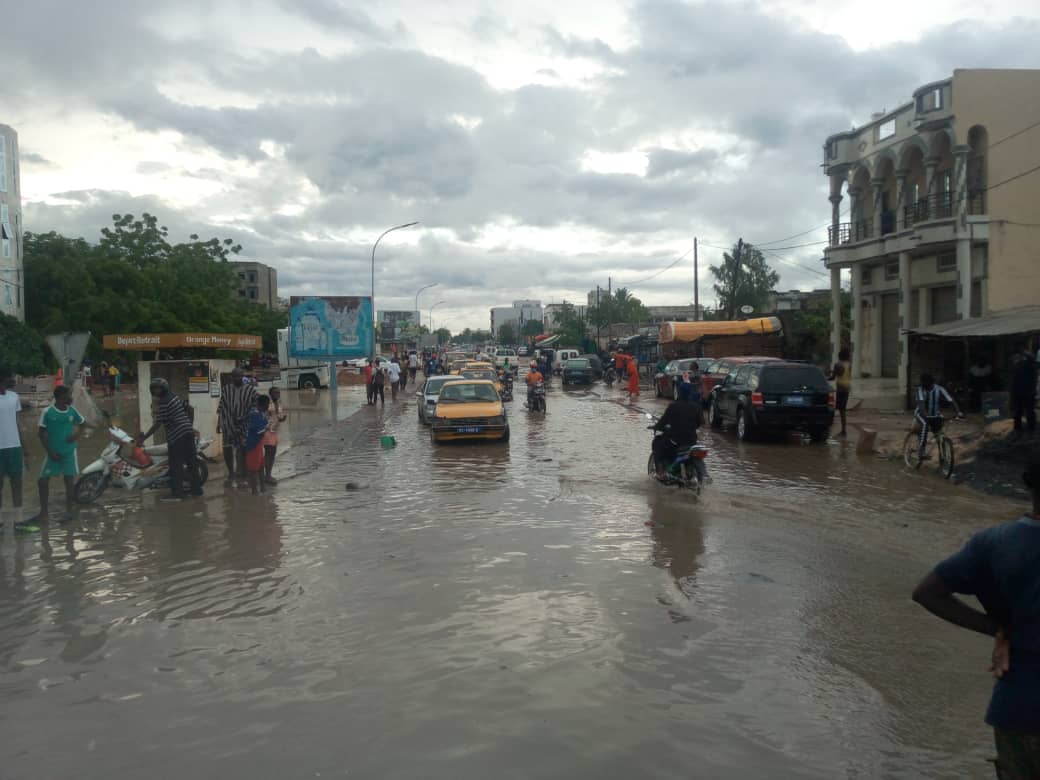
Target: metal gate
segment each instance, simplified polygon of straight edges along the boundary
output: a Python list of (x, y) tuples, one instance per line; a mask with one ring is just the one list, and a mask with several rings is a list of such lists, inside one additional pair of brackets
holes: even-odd
[(958, 320), (957, 307), (957, 286), (950, 286), (936, 287), (931, 289), (932, 300), (931, 310), (932, 318), (931, 324), (938, 324)]
[(883, 377), (898, 377), (900, 343), (899, 322), (899, 294), (884, 294), (881, 300), (881, 322), (882, 356), (881, 373)]

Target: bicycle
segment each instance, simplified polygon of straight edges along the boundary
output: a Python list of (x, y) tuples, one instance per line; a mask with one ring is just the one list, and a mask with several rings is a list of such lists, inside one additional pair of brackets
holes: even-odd
[(933, 435), (927, 438), (924, 458), (920, 457), (920, 432), (910, 431), (905, 438), (903, 449), (904, 461), (908, 468), (918, 470), (925, 461), (933, 458), (937, 450), (940, 474), (947, 480), (952, 476), (955, 463), (955, 453), (952, 441), (946, 434), (944, 416), (940, 416), (928, 418), (926, 423)]

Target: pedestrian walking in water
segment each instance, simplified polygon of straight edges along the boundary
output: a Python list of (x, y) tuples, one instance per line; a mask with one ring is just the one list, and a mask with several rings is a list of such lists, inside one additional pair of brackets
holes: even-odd
[(249, 415), (255, 406), (257, 396), (255, 384), (244, 382), (244, 372), (237, 366), (231, 371), (231, 381), (222, 385), (220, 400), (218, 404), (218, 431), (222, 436), (223, 453), (227, 470), (225, 485), (233, 485), (236, 476), (245, 478), (245, 468), (246, 441)]
[(395, 356), (388, 365), (387, 371), (391, 387), (392, 401), (396, 401), (401, 379), (401, 369), (399, 361)]
[(279, 442), (279, 435), (278, 431), (280, 423), (286, 421), (286, 415), (282, 413), (280, 406), (280, 388), (272, 387), (269, 393), (270, 402), (267, 414), (268, 420), (268, 425), (264, 440), (265, 465), (264, 472), (264, 481), (270, 485), (276, 485), (277, 481), (272, 474)]
[(247, 425), (246, 450), (245, 464), (251, 493), (255, 495), (261, 492), (265, 492), (265, 482), (263, 475), (265, 464), (265, 437), (268, 426), (268, 413), (270, 406), (270, 398), (265, 395), (261, 395), (256, 398), (256, 405), (250, 412)]
[(169, 482), (171, 490), (170, 496), (159, 500), (166, 501), (180, 501), (186, 497), (184, 490), (186, 478), (192, 496), (202, 496), (203, 492), (196, 457), (196, 442), (188, 405), (170, 389), (168, 382), (162, 378), (158, 377), (151, 380), (149, 388), (154, 404), (153, 425), (147, 432), (138, 434), (136, 441), (139, 447), (162, 426), (165, 433), (169, 463)]
[(1036, 410), (1037, 367), (1031, 351), (1025, 350), (1020, 355), (1013, 371), (1011, 392), (1013, 409), (1014, 430), (1020, 434), (1023, 430), (1023, 417), (1025, 418), (1027, 430), (1031, 433), (1036, 432)]
[[(1031, 494), (1032, 510), (1011, 521), (976, 533), (961, 550), (935, 567), (913, 591), (913, 599), (935, 615), (959, 627), (995, 637), (991, 670), (996, 678), (985, 719), (993, 727), (997, 753), (997, 777), (1006, 780), (1035, 780), (1040, 777), (1040, 454), (1033, 453), (1022, 477)], [(983, 612), (957, 598), (954, 594), (974, 595), (983, 606)]]
[(638, 399), (640, 391), (640, 384), (638, 370), (638, 364), (635, 357), (631, 357), (626, 361), (626, 365), (628, 372), (627, 391), (629, 395), (629, 404), (633, 403)]
[(410, 383), (414, 386), (416, 383), (417, 371), (418, 373), (419, 359), (416, 352), (411, 352), (408, 357), (408, 376)]
[(839, 353), (839, 360), (834, 365), (828, 378), (835, 382), (836, 396), (836, 408), (840, 414), (841, 424), (841, 429), (839, 436), (843, 437), (847, 436), (847, 407), (851, 389), (851, 373), (850, 350), (842, 349)]
[(78, 474), (77, 441), (84, 418), (71, 404), (71, 391), (65, 385), (54, 389), (53, 402), (41, 415), (38, 426), (39, 436), (46, 455), (38, 481), (40, 508), (39, 515), (25, 522), (29, 524), (47, 520), (49, 513), (49, 482), (52, 477), (63, 477), (66, 494), (66, 510), (61, 520), (66, 521), (73, 517), (75, 479)]
[(386, 372), (382, 367), (379, 359), (377, 358), (374, 365), (374, 369), (372, 385), (372, 403), (374, 406), (377, 396), (382, 406), (385, 406), (385, 394), (384, 390), (386, 379)]
[(22, 508), (22, 499), (23, 475), (26, 468), (25, 452), (17, 419), (17, 415), (22, 409), (19, 397), (13, 390), (14, 384), (14, 377), (11, 371), (5, 367), (0, 367), (0, 509), (3, 505), (3, 490), (5, 478), (10, 482), (13, 508)]
[(366, 399), (368, 404), (370, 405), (374, 404), (373, 391), (373, 377), (374, 371), (372, 359), (367, 359), (366, 364), (363, 371), (365, 380), (366, 390)]

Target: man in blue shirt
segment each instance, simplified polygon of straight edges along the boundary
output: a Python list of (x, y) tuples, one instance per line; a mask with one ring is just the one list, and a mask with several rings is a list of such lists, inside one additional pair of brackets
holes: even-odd
[[(998, 777), (1007, 780), (1035, 780), (1040, 777), (1040, 456), (1033, 455), (1022, 477), (1032, 494), (1033, 510), (1016, 520), (976, 533), (960, 551), (937, 565), (914, 590), (913, 599), (937, 616), (960, 627), (995, 637), (992, 671), (996, 679), (985, 721), (995, 729)], [(957, 598), (954, 594), (974, 595), (986, 611), (980, 611)]]

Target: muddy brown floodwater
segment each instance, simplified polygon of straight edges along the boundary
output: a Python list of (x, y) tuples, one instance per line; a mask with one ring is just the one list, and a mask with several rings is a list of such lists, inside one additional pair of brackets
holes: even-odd
[[(649, 481), (645, 473), (650, 437), (639, 411), (619, 404), (621, 391), (550, 392), (547, 417), (528, 418), (520, 402), (513, 403), (509, 445), (434, 447), (416, 418), (414, 395), (381, 409), (362, 408), (356, 387), (341, 391), (341, 423), (312, 425), (322, 414), (290, 394), (299, 440), (278, 465), (282, 483), (263, 497), (223, 490), (217, 471), (204, 499), (173, 507), (156, 505), (155, 494), (108, 495), (69, 526), (30, 537), (5, 535), (0, 550), (0, 767), (1, 778), (503, 778), (988, 778), (989, 734), (981, 719), (989, 690), (987, 641), (928, 617), (908, 599), (917, 578), (979, 527), (1014, 516), (1023, 508), (856, 455), (847, 444), (737, 443), (730, 433), (706, 433), (714, 484), (700, 503)], [(396, 448), (379, 448), (384, 432), (396, 436)], [(662, 403), (645, 398), (640, 407), (660, 412)]]

